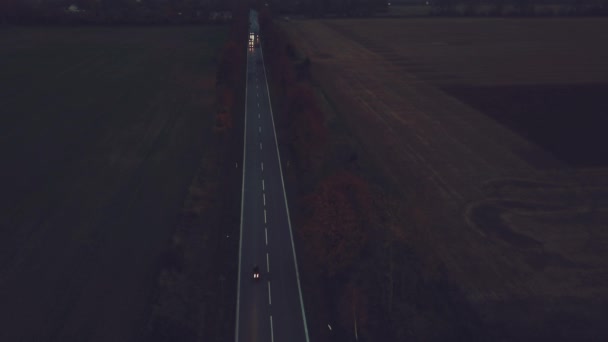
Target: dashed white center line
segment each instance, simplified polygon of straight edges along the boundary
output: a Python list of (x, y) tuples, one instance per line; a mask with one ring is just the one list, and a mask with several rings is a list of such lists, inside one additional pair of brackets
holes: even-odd
[(260, 141), (260, 148), (262, 151), (262, 143)]
[(261, 126), (259, 126), (259, 131), (261, 134)]
[(270, 254), (266, 253), (267, 267), (267, 272), (269, 272), (269, 255)]
[(265, 194), (264, 192), (263, 194), (263, 205), (265, 206), (266, 205)]
[(271, 342), (274, 342), (273, 327), (272, 316), (270, 316), (270, 322), (271, 338)]
[(260, 118), (260, 114), (258, 114), (258, 118)]
[(258, 107), (260, 107), (259, 101), (258, 103)]
[(265, 240), (267, 246), (268, 244), (267, 231), (267, 227), (265, 227)]
[(270, 281), (268, 281), (268, 292), (269, 298), (268, 296), (269, 301), (269, 305), (271, 305), (271, 294)]
[(262, 190), (265, 191), (265, 186), (264, 179), (262, 179)]
[(264, 170), (264, 166), (262, 161), (261, 163), (261, 168), (262, 172)]
[(266, 210), (265, 208), (264, 210), (264, 223), (266, 224), (267, 223)]

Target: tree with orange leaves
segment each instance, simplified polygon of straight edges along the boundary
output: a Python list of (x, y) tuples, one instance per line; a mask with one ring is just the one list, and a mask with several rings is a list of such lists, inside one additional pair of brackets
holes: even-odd
[(345, 270), (351, 266), (365, 246), (369, 238), (371, 213), (371, 197), (368, 187), (364, 180), (350, 173), (343, 171), (329, 177), (320, 183), (314, 194), (308, 198), (311, 213), (310, 218), (302, 228), (301, 233), (311, 252), (328, 276), (332, 276)]
[(235, 98), (234, 91), (231, 89), (227, 87), (223, 87), (219, 89), (218, 88), (217, 101), (216, 99), (217, 104), (221, 107), (229, 108), (231, 109), (234, 105)]
[(232, 120), (232, 116), (230, 112), (228, 110), (222, 109), (217, 113), (216, 118), (216, 124), (215, 129), (219, 131), (224, 131), (228, 129), (232, 128), (233, 123)]
[(218, 90), (218, 94), (217, 103), (218, 109), (216, 115), (216, 120), (215, 129), (219, 131), (224, 131), (233, 127), (232, 113), (234, 102), (234, 92), (228, 87), (222, 87)]

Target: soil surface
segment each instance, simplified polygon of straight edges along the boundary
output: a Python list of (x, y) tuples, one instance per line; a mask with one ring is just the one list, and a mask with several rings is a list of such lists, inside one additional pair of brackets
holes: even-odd
[(311, 59), (313, 77), (341, 114), (341, 118), (382, 171), (386, 182), (404, 198), (424, 198), (423, 214), (431, 241), (425, 248), (439, 254), (449, 274), (481, 317), (495, 340), (595, 340), (608, 337), (608, 329), (601, 322), (608, 306), (608, 234), (605, 229), (608, 219), (608, 186), (603, 147), (601, 95), (608, 81), (607, 50), (599, 35), (608, 29), (608, 19), (580, 19), (434, 19), (293, 21), (281, 24), (299, 50)]

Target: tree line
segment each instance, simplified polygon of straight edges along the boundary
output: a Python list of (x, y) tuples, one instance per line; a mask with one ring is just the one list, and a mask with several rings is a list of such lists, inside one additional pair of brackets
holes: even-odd
[(183, 24), (206, 23), (218, 23), (230, 21), (237, 2), (233, 1), (207, 0), (50, 0), (46, 1), (24, 0), (1, 0), (0, 5), (0, 24), (139, 24)]
[(567, 16), (608, 15), (608, 0), (432, 0), (428, 2), (432, 7), (431, 15), (466, 16), (554, 16), (552, 15)]
[[(429, 6), (428, 14), (432, 16), (595, 16), (608, 14), (608, 0), (416, 0), (408, 1), (406, 5), (415, 6)], [(255, 0), (258, 7), (266, 4), (275, 13), (286, 15), (299, 15), (313, 17), (366, 17), (388, 12), (390, 16), (391, 1), (385, 0), (305, 0), (301, 1)], [(398, 0), (391, 5), (398, 5)]]
[(346, 16), (353, 17), (370, 16), (378, 12), (387, 12), (390, 1), (386, 0), (311, 0), (293, 1), (271, 0), (253, 0), (252, 5), (257, 8), (262, 8), (267, 7), (275, 14), (287, 14), (302, 15), (311, 17), (334, 16)]

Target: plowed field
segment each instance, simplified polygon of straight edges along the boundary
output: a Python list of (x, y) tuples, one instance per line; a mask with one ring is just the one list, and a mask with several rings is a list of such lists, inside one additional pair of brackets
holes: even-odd
[(608, 19), (413, 19), (385, 20), (363, 20), (294, 21), (282, 24), (299, 50), (311, 59), (314, 79), (341, 112), (341, 118), (370, 154), (386, 179), (405, 198), (424, 197), (428, 231), (433, 241), (426, 247), (440, 254), (452, 280), (460, 286), (495, 336), (509, 340), (591, 340), (608, 336), (608, 329), (603, 322), (608, 312), (608, 175), (605, 148), (608, 143), (602, 122), (608, 109), (604, 97), (608, 82), (608, 45), (600, 43), (608, 29)]

